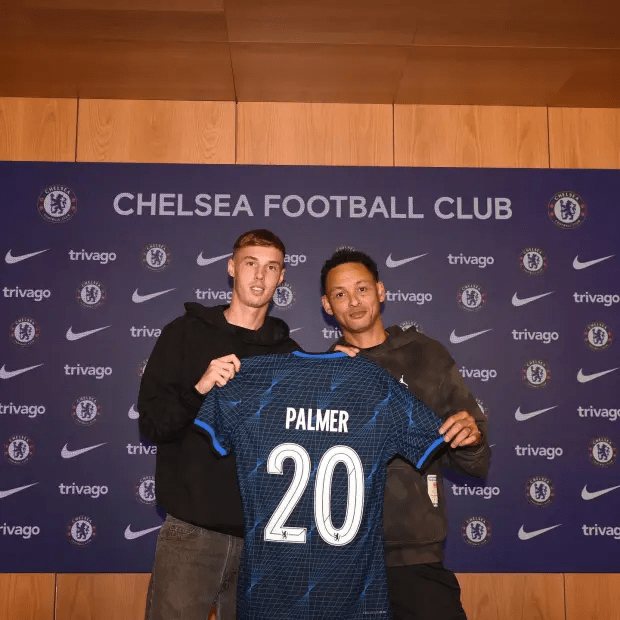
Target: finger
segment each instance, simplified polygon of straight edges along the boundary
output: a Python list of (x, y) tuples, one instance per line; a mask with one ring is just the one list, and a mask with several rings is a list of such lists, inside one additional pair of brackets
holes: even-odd
[(232, 363), (235, 369), (235, 371), (239, 371), (241, 363), (238, 357), (234, 354), (230, 354), (219, 358), (215, 358), (212, 362), (228, 363)]
[(456, 422), (451, 425), (448, 431), (444, 435), (444, 440), (448, 443), (460, 432), (466, 427), (460, 422)]
[(471, 434), (470, 429), (466, 428), (460, 431), (453, 439), (450, 444), (452, 448), (455, 448), (464, 445), (464, 443)]
[(475, 423), (473, 419), (468, 412), (464, 411), (460, 411), (452, 415), (445, 420), (440, 430), (441, 433), (445, 433), (449, 429), (457, 422), (468, 420), (466, 419), (471, 418), (472, 419), (464, 424), (468, 424)]

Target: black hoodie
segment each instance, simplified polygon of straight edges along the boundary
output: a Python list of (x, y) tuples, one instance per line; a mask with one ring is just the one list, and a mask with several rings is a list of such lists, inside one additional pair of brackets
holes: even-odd
[[(374, 347), (361, 350), (360, 354), (374, 361), (402, 383), (418, 398), (426, 404), (443, 420), (462, 409), (468, 411), (475, 419), (482, 436), (482, 444), (478, 446), (444, 450), (437, 455), (422, 475), (407, 462), (398, 457), (389, 463), (384, 506), (384, 527), (386, 563), (389, 567), (443, 561), (443, 545), (447, 532), (445, 497), (441, 468), (450, 468), (460, 473), (480, 478), (487, 476), (490, 454), (487, 438), (487, 421), (457, 369), (454, 361), (444, 346), (437, 341), (418, 332), (412, 327), (404, 332), (398, 325), (386, 329), (389, 336), (384, 342)], [(436, 476), (438, 495), (438, 507), (433, 505), (428, 492), (429, 476)], [(346, 344), (342, 338), (337, 344)]]
[(277, 318), (267, 317), (260, 330), (251, 330), (229, 324), (223, 314), (227, 306), (205, 307), (198, 303), (185, 303), (186, 313), (165, 326), (150, 356), (141, 381), (138, 403), (140, 433), (157, 445), (156, 470), (156, 493), (158, 504), (174, 517), (204, 528), (222, 533), (243, 536), (243, 513), (236, 477), (234, 457), (219, 459), (212, 451), (209, 439), (194, 430), (193, 422), (205, 398), (193, 388), (213, 359), (234, 353), (240, 358), (265, 354), (288, 353), (300, 347), (289, 337), (289, 329), (285, 322)]

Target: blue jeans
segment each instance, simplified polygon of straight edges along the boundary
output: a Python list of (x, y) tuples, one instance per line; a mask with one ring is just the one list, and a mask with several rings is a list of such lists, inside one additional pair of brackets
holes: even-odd
[(207, 620), (211, 606), (215, 604), (217, 620), (236, 620), (236, 589), (240, 555), (243, 539), (208, 530), (192, 525), (168, 515), (159, 534), (147, 600), (145, 620)]

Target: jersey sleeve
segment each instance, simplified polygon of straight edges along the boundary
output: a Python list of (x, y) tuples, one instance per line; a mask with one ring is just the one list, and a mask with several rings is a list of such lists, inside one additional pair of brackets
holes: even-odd
[(442, 424), (442, 420), (426, 405), (412, 395), (394, 381), (391, 384), (390, 412), (393, 425), (396, 452), (415, 464), (416, 468), (421, 469), (428, 463), (431, 455), (441, 446), (445, 443), (443, 436), (439, 435), (438, 431)]
[(221, 388), (215, 387), (208, 392), (195, 420), (194, 424), (197, 429), (211, 437), (213, 448), (216, 453), (222, 456), (227, 455), (233, 448), (232, 436), (237, 419), (236, 408), (241, 403), (233, 398), (233, 392), (235, 388), (233, 380)]

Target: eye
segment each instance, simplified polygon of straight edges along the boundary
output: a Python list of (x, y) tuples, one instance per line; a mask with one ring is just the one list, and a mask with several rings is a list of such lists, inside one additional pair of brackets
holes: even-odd
[(270, 264), (269, 269), (273, 271), (277, 271), (277, 267), (275, 265), (271, 265)]
[(366, 292), (368, 290), (367, 287), (363, 286), (360, 286), (359, 289), (360, 292)]

